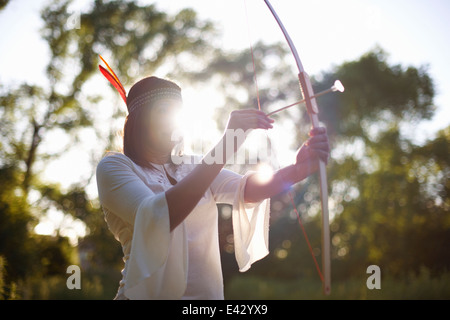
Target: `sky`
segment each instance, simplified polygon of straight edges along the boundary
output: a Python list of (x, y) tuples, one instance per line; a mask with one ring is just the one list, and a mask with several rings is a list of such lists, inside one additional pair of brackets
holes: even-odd
[[(271, 0), (272, 5), (283, 22), (297, 48), (305, 70), (311, 75), (318, 74), (344, 62), (358, 59), (361, 55), (378, 46), (387, 52), (389, 56), (388, 63), (415, 67), (428, 66), (428, 71), (435, 83), (436, 92), (435, 103), (437, 109), (433, 119), (407, 129), (409, 134), (419, 144), (433, 137), (437, 131), (450, 125), (450, 69), (448, 61), (450, 54), (450, 43), (448, 39), (450, 32), (450, 0)], [(38, 84), (45, 80), (44, 70), (48, 62), (48, 49), (45, 42), (40, 38), (39, 30), (43, 25), (39, 13), (47, 0), (12, 0), (0, 14), (0, 84), (8, 86), (25, 82)], [(186, 6), (195, 9), (201, 18), (214, 21), (221, 34), (217, 44), (228, 50), (243, 50), (260, 40), (268, 43), (285, 42), (281, 31), (262, 0), (185, 0), (155, 1), (141, 0), (140, 3), (156, 3), (158, 8), (173, 14)], [(91, 2), (87, 0), (74, 0), (73, 8), (74, 12), (85, 10)], [(208, 96), (204, 97), (189, 96), (188, 100), (203, 99), (203, 105), (207, 102)], [(53, 178), (60, 177), (60, 171), (55, 169)], [(61, 216), (59, 224), (68, 223)], [(67, 171), (65, 164), (61, 164), (60, 168)], [(297, 77), (294, 71), (292, 76)]]
[[(433, 121), (423, 123), (418, 131), (415, 127), (416, 140), (420, 142), (432, 137), (437, 130), (446, 127), (450, 122), (450, 68), (447, 61), (450, 56), (450, 41), (446, 40), (450, 31), (450, 0), (309, 0), (272, 0), (271, 2), (283, 22), (298, 50), (306, 71), (312, 75), (317, 74), (343, 62), (356, 59), (376, 46), (383, 48), (390, 56), (389, 63), (416, 66), (427, 65), (430, 74), (435, 81), (436, 91), (435, 103), (438, 109)], [(47, 1), (43, 0), (13, 0), (0, 14), (0, 84), (16, 84), (26, 81), (37, 83), (42, 82), (44, 69), (48, 61), (48, 49), (40, 37), (39, 30), (42, 25), (39, 15), (39, 11)], [(191, 7), (197, 11), (201, 18), (213, 20), (222, 34), (219, 45), (231, 50), (248, 49), (250, 44), (261, 40), (268, 42), (285, 41), (275, 21), (262, 0), (189, 0), (152, 1), (141, 0), (142, 3), (156, 3), (157, 7), (171, 13), (175, 13), (183, 7)], [(85, 10), (92, 1), (84, 0), (74, 0), (74, 10)]]
[[(306, 71), (313, 75), (329, 69), (333, 66), (356, 59), (366, 52), (378, 46), (384, 49), (389, 55), (389, 63), (418, 67), (425, 65), (429, 67), (429, 73), (435, 82), (436, 90), (435, 103), (438, 109), (433, 120), (422, 124), (418, 130), (414, 128), (415, 140), (420, 143), (433, 136), (436, 131), (450, 125), (450, 66), (448, 62), (450, 55), (450, 43), (448, 39), (450, 32), (450, 1), (443, 0), (300, 0), (270, 0), (292, 38)], [(188, 3), (204, 18), (213, 19), (222, 30), (224, 47), (248, 49), (249, 44), (262, 40), (268, 42), (285, 42), (281, 31), (262, 0), (241, 0), (221, 1), (193, 0)], [(161, 7), (174, 12), (186, 2), (182, 0), (160, 1)], [(249, 28), (251, 37), (247, 36)], [(246, 15), (245, 2), (248, 14)]]

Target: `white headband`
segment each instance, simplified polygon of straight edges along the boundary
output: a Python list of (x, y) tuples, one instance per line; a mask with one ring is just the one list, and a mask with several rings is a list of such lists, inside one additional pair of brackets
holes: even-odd
[(182, 98), (180, 90), (175, 88), (162, 88), (158, 89), (154, 89), (141, 95), (137, 98), (133, 100), (133, 101), (128, 108), (129, 114), (135, 110), (143, 105), (160, 100), (166, 98), (176, 99), (177, 100), (182, 101)]

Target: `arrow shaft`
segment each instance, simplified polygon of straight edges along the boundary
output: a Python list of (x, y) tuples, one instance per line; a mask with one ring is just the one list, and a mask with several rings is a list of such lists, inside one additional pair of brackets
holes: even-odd
[[(301, 100), (296, 102), (281, 108), (275, 110), (267, 114), (267, 116), (270, 116), (279, 112), (287, 109), (292, 107), (306, 102), (305, 98)], [(331, 88), (326, 90), (325, 90), (318, 93), (313, 96), (313, 98), (316, 98), (331, 92), (333, 92), (333, 89)]]

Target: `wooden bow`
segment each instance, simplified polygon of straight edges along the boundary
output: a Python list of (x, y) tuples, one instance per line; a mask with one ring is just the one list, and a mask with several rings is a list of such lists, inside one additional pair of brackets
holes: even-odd
[[(327, 181), (326, 166), (323, 161), (319, 160), (319, 172), (320, 190), (322, 213), (322, 262), (323, 284), (323, 290), (324, 294), (329, 295), (331, 291), (331, 282), (330, 275), (331, 271), (330, 254), (330, 236), (329, 221), (328, 198), (328, 190)], [(313, 129), (319, 126), (318, 112), (318, 108), (316, 100), (309, 76), (305, 71), (302, 64), (295, 46), (290, 37), (283, 24), (272, 6), (268, 0), (264, 0), (269, 9), (280, 27), (288, 44), (297, 64), (300, 87), (307, 109)]]

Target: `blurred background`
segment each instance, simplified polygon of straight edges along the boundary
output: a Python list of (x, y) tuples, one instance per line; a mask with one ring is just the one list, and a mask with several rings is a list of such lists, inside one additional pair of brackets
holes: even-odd
[[(149, 75), (169, 78), (182, 85), (185, 104), (183, 128), (188, 152), (203, 153), (218, 140), (231, 110), (257, 106), (256, 74), (262, 110), (267, 112), (299, 100), (300, 96), (294, 60), (276, 23), (263, 1), (114, 1), (92, 0), (57, 1), (0, 0), (0, 299), (111, 299), (115, 296), (123, 267), (121, 247), (108, 230), (98, 201), (95, 176), (96, 167), (106, 150), (121, 150), (121, 132), (127, 110), (119, 96), (98, 71), (100, 53), (116, 72), (127, 90), (139, 79)], [(271, 199), (270, 254), (245, 273), (239, 273), (234, 257), (230, 206), (219, 204), (221, 253), (227, 299), (450, 299), (450, 205), (449, 194), (450, 88), (448, 31), (450, 5), (447, 0), (343, 1), (273, 1), (272, 4), (291, 35), (316, 92), (329, 88), (337, 78), (346, 86), (346, 92), (319, 97), (320, 119), (327, 128), (333, 151), (328, 171), (332, 265), (332, 294), (322, 295), (321, 282), (287, 193)], [(311, 124), (304, 107), (298, 106), (275, 115), (276, 125), (269, 135), (252, 134), (246, 149), (270, 146), (271, 154), (258, 160), (276, 167), (292, 163), (296, 150), (306, 138)], [(320, 204), (317, 177), (312, 177), (292, 188), (295, 203), (319, 263), (321, 258)], [(68, 290), (66, 268), (74, 264), (81, 267), (81, 290)], [(377, 264), (381, 271), (381, 290), (371, 290), (366, 287), (367, 267)], [(255, 165), (229, 165), (240, 174), (255, 169)]]

